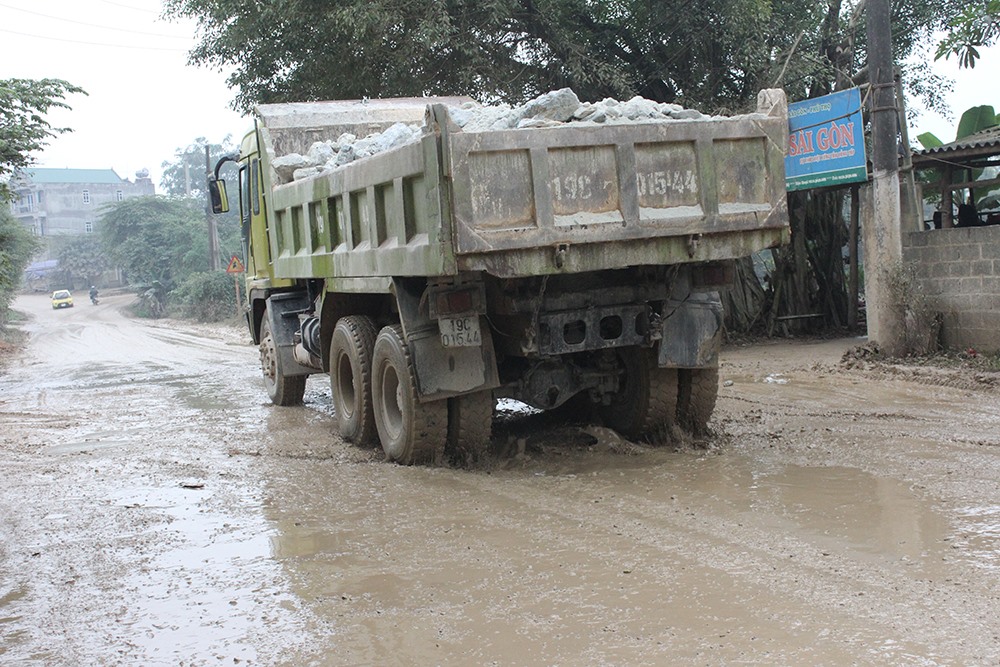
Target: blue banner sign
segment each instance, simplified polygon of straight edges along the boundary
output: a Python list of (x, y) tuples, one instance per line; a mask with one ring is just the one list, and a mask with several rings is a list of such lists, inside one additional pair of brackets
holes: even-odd
[(855, 88), (789, 105), (789, 144), (785, 160), (786, 186), (789, 191), (848, 184), (867, 181), (867, 174), (860, 91)]

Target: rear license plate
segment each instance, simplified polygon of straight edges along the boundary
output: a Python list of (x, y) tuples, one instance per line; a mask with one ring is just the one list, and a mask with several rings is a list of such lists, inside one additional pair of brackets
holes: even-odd
[(480, 324), (478, 315), (450, 318), (446, 317), (438, 319), (442, 346), (447, 348), (452, 347), (479, 346), (482, 342)]

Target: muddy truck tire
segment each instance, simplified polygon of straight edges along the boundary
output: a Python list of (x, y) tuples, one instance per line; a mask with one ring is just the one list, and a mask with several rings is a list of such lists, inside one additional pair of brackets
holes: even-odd
[(472, 467), (483, 461), (489, 449), (495, 401), (491, 390), (486, 390), (447, 399), (448, 407), (448, 429), (446, 455), (457, 464), (467, 467)]
[(280, 357), (266, 312), (262, 324), (259, 349), (262, 372), (267, 393), (274, 404), (280, 406), (288, 406), (302, 404), (307, 376), (303, 375), (289, 376), (284, 374)]
[(654, 356), (650, 351), (636, 347), (627, 347), (618, 351), (617, 355), (622, 371), (619, 389), (609, 405), (600, 407), (600, 413), (606, 425), (630, 440), (643, 440), (655, 443), (662, 442), (673, 423), (677, 409), (678, 387), (678, 369), (658, 367)]
[(677, 412), (677, 421), (680, 426), (695, 436), (702, 436), (708, 434), (708, 423), (714, 411), (718, 394), (719, 382), (719, 375), (718, 368), (699, 368), (697, 369), (680, 369), (678, 377)]
[(373, 351), (373, 402), (376, 425), (381, 445), (388, 459), (404, 465), (434, 462), (443, 451), (447, 436), (448, 418), (448, 400), (441, 400), (421, 403), (418, 396), (416, 376), (411, 356), (400, 325), (391, 325), (383, 328), (377, 336)]
[(372, 394), (372, 358), (377, 332), (374, 322), (368, 316), (347, 316), (340, 319), (335, 326), (331, 341), (330, 358), (330, 384), (339, 432), (345, 440), (361, 445), (375, 444), (378, 437), (375, 422)]

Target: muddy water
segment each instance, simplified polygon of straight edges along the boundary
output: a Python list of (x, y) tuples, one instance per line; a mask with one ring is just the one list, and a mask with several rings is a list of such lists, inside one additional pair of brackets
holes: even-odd
[(130, 320), (119, 313), (126, 296), (52, 313), (45, 298), (21, 297), (17, 306), (33, 314), (31, 347), (0, 375), (0, 626), (0, 663), (34, 665), (304, 665), (998, 664), (1000, 659), (1000, 398), (994, 390), (954, 389), (842, 369), (836, 362), (852, 341), (732, 349), (726, 356), (714, 438), (665, 450), (633, 446), (603, 429), (510, 416), (495, 431), (496, 441), (527, 440), (526, 452), (481, 471), (401, 467), (385, 463), (377, 451), (348, 446), (335, 437), (326, 377), (311, 378), (304, 408), (271, 408), (256, 376), (256, 351), (229, 330)]

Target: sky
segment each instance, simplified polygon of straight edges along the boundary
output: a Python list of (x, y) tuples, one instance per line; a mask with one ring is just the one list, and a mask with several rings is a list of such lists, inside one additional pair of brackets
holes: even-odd
[[(162, 21), (160, 0), (0, 0), (0, 78), (60, 78), (85, 89), (89, 96), (71, 95), (67, 100), (73, 110), (53, 110), (46, 117), (54, 127), (72, 127), (74, 131), (55, 137), (43, 151), (35, 154), (37, 167), (112, 168), (122, 177), (134, 180), (136, 172), (146, 168), (159, 189), (163, 161), (172, 161), (175, 153), (201, 137), (220, 144), (227, 135), (237, 139), (250, 123), (228, 107), (236, 93), (227, 87), (224, 73), (187, 65), (187, 53), (196, 41), (195, 23)], [(972, 105), (991, 104), (1000, 110), (995, 73), (1000, 66), (1000, 48), (983, 50), (983, 59), (974, 70), (959, 70), (956, 58), (928, 63), (932, 68), (956, 79), (951, 120), (927, 111), (910, 129), (911, 141), (922, 132), (931, 131), (943, 140), (952, 140), (959, 113)]]
[(194, 22), (180, 23), (162, 21), (160, 0), (0, 0), (0, 78), (60, 78), (84, 89), (89, 95), (70, 95), (66, 100), (73, 110), (52, 110), (45, 116), (53, 127), (70, 127), (74, 130), (52, 139), (46, 148), (34, 154), (36, 167), (114, 169), (119, 176), (134, 181), (137, 170), (148, 169), (158, 192), (163, 161), (172, 161), (176, 152), (203, 136), (211, 143), (221, 143), (228, 134), (235, 140), (248, 128), (248, 121), (228, 107), (235, 94), (226, 86), (224, 73), (187, 65), (187, 52), (196, 43)]

